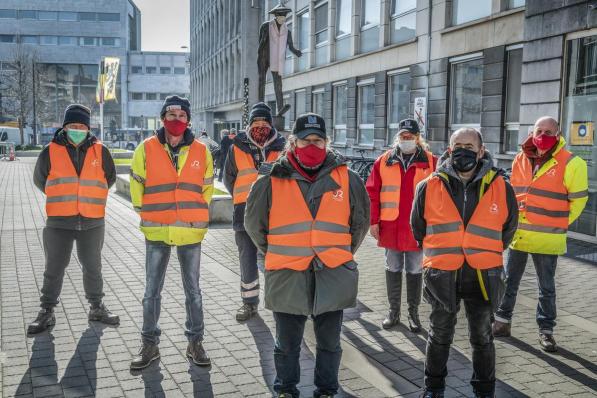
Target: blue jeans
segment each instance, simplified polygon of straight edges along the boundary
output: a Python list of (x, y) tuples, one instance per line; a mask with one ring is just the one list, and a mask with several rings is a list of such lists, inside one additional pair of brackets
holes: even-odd
[(423, 251), (398, 251), (390, 249), (385, 249), (386, 266), (386, 270), (393, 272), (403, 272), (405, 268), (408, 274), (422, 274), (422, 267)]
[[(300, 380), (300, 367), (299, 363), (301, 344), (303, 338), (304, 328), (307, 317), (302, 315), (296, 315), (278, 312), (273, 312), (276, 325), (276, 341), (274, 351), (274, 360), (276, 371), (276, 377), (274, 383), (274, 389), (278, 394), (284, 392), (299, 398), (299, 391), (296, 387)], [(324, 313), (313, 317), (314, 329), (316, 340), (316, 358), (314, 383), (316, 387), (314, 394), (315, 398), (325, 394), (335, 395), (339, 388), (338, 375), (342, 351), (340, 344), (340, 337), (343, 315), (343, 310)]]
[[(163, 287), (171, 250), (171, 246), (162, 242), (146, 241), (146, 287), (143, 302), (143, 316), (142, 337), (145, 342), (159, 344), (159, 337), (161, 333), (158, 323), (160, 314), (161, 298), (161, 292)], [(177, 246), (177, 253), (181, 268), (182, 281), (186, 298), (185, 303), (186, 313), (185, 334), (190, 342), (203, 339), (204, 325), (201, 290), (199, 285), (200, 269), (201, 243)]]
[[(556, 323), (556, 301), (555, 274), (558, 256), (554, 255), (530, 253), (532, 257), (536, 272), (539, 291), (539, 300), (536, 312), (536, 320), (541, 333), (552, 334)], [(511, 323), (517, 294), (522, 277), (524, 273), (529, 253), (511, 249), (504, 269), (506, 274), (506, 288), (504, 296), (496, 312), (495, 319), (501, 322)]]

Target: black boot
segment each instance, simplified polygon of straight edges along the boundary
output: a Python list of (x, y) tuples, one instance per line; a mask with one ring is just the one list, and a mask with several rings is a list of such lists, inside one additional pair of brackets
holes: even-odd
[(112, 325), (119, 325), (119, 316), (111, 313), (103, 303), (97, 305), (92, 305), (89, 312), (88, 319), (91, 321), (98, 321), (105, 324)]
[(131, 370), (138, 370), (143, 369), (149, 366), (152, 362), (160, 357), (160, 354), (158, 345), (152, 343), (144, 342), (140, 350), (138, 355), (133, 358), (130, 365)]
[(236, 314), (236, 320), (240, 322), (245, 321), (246, 321), (258, 313), (258, 304), (244, 303), (243, 304), (237, 311)]
[(408, 322), (409, 328), (412, 332), (417, 333), (421, 331), (422, 326), (419, 317), (418, 308), (421, 302), (422, 286), (422, 274), (411, 274), (407, 273), (406, 276), (407, 300), (408, 306)]
[(36, 334), (41, 332), (45, 330), (49, 327), (55, 325), (56, 322), (53, 307), (47, 308), (42, 308), (39, 312), (36, 318), (33, 322), (28, 325), (28, 334)]
[(401, 294), (402, 288), (402, 272), (393, 272), (386, 270), (386, 283), (388, 300), (390, 305), (390, 308), (387, 316), (382, 323), (382, 327), (385, 329), (389, 329), (399, 323), (400, 319)]
[(205, 350), (202, 345), (202, 340), (198, 340), (194, 342), (189, 342), (187, 349), (187, 357), (191, 358), (194, 363), (199, 366), (211, 366), (211, 361)]

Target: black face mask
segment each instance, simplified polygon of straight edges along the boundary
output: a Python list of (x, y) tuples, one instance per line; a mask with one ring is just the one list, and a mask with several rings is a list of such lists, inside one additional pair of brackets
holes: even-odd
[(475, 168), (478, 162), (477, 157), (477, 153), (471, 150), (463, 148), (457, 148), (452, 151), (451, 156), (452, 165), (456, 171), (461, 172), (467, 172)]

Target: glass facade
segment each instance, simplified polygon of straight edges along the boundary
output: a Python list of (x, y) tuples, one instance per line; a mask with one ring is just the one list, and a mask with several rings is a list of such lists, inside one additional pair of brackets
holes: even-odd
[(409, 72), (390, 75), (388, 79), (389, 88), (388, 86), (388, 97), (389, 101), (388, 106), (388, 125), (389, 129), (388, 140), (388, 145), (392, 142), (398, 130), (398, 121), (411, 117), (410, 108), (410, 101), (411, 79)]
[(344, 59), (350, 56), (350, 36), (352, 32), (351, 20), (352, 12), (352, 0), (337, 0), (336, 8), (336, 52), (335, 56), (336, 60)]
[(589, 182), (589, 200), (584, 211), (577, 221), (570, 226), (569, 230), (592, 236), (597, 236), (597, 147), (595, 143), (595, 128), (597, 121), (597, 63), (597, 36), (590, 36), (567, 41), (567, 57), (566, 64), (565, 89), (563, 101), (563, 115), (561, 125), (561, 129), (566, 138), (569, 150), (587, 162)]
[(392, 2), (390, 28), (390, 39), (391, 43), (397, 43), (410, 40), (416, 36), (416, 0), (393, 0)]
[(375, 84), (366, 84), (358, 86), (358, 99), (359, 133), (358, 142), (363, 145), (372, 146), (374, 137), (375, 105)]
[(379, 30), (381, 6), (379, 0), (362, 0), (361, 19), (361, 52), (367, 52), (379, 48)]
[(295, 120), (299, 116), (306, 113), (306, 93), (305, 89), (300, 91), (296, 91), (295, 94)]
[(452, 9), (453, 25), (457, 25), (482, 18), (491, 15), (492, 0), (453, 0), (452, 5)]
[[(310, 15), (308, 11), (297, 16), (298, 24), (298, 33), (297, 48), (301, 50), (303, 54), (302, 56), (298, 58), (298, 67), (299, 71), (307, 70), (306, 69), (308, 65), (309, 53), (309, 46), (310, 24)], [(291, 53), (288, 50), (287, 53)]]
[(463, 125), (479, 126), (481, 121), (481, 100), (483, 68), (483, 63), (482, 59), (475, 59), (473, 60), (457, 63), (451, 65), (451, 85), (450, 106), (451, 110), (450, 115), (450, 122), (453, 130)]
[(338, 144), (345, 144), (347, 141), (347, 98), (348, 88), (347, 84), (335, 85), (333, 91), (333, 104), (334, 126), (334, 142)]
[(502, 148), (503, 152), (508, 153), (514, 153), (518, 151), (518, 138), (520, 126), (520, 104), (521, 86), (522, 64), (522, 58), (523, 52), (522, 48), (507, 51), (506, 90), (504, 138)]
[(324, 102), (324, 90), (322, 89), (318, 89), (317, 91), (313, 91), (312, 94), (312, 107), (311, 111), (325, 118), (327, 116), (323, 113), (325, 113)]

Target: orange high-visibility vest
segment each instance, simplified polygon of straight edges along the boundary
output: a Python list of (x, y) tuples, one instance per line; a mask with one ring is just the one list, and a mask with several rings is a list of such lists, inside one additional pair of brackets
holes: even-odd
[(71, 216), (80, 215), (90, 218), (103, 218), (105, 214), (105, 209), (108, 193), (108, 187), (102, 162), (102, 144), (97, 141), (87, 149), (83, 166), (80, 175), (78, 175), (65, 146), (51, 142), (49, 146), (50, 162), (50, 170), (45, 187), (47, 216)]
[[(402, 176), (399, 169), (401, 165), (395, 164), (390, 167), (387, 163), (392, 154), (392, 150), (388, 150), (382, 157), (380, 164), (380, 175), (382, 180), (382, 184), (380, 194), (380, 219), (384, 221), (393, 221), (397, 219), (399, 215), (400, 189)], [(414, 188), (421, 181), (428, 177), (434, 172), (433, 157), (431, 152), (425, 151), (429, 166), (428, 168), (416, 168), (414, 179)]]
[(424, 214), (427, 225), (426, 235), (423, 241), (423, 266), (444, 270), (457, 270), (463, 266), (465, 259), (472, 268), (483, 269), (498, 267), (503, 265), (503, 250), (502, 231), (508, 215), (505, 181), (501, 176), (497, 176), (480, 199), (476, 208), (466, 228), (449, 191), (445, 186), (440, 177), (436, 175), (430, 178), (427, 183)]
[(296, 180), (283, 178), (271, 177), (272, 187), (272, 201), (269, 216), (269, 232), (267, 236), (268, 247), (265, 258), (265, 270), (291, 269), (297, 271), (306, 271), (316, 255), (326, 267), (333, 268), (338, 267), (352, 260), (350, 226), (349, 180), (347, 166), (340, 166), (332, 171), (331, 176), (341, 188), (337, 190), (326, 192), (322, 197), (316, 217), (313, 218)]
[(184, 165), (178, 174), (167, 152), (157, 137), (153, 136), (144, 141), (144, 145), (146, 157), (146, 178), (141, 210), (142, 226), (159, 226), (166, 225), (199, 228), (207, 228), (209, 220), (208, 205), (203, 196), (203, 186), (212, 182), (204, 180), (206, 168), (206, 146), (195, 139), (191, 145)]
[(564, 175), (567, 164), (575, 156), (563, 148), (554, 155), (555, 165), (540, 176), (534, 178), (532, 164), (526, 155), (522, 152), (517, 155), (512, 167), (511, 183), (516, 194), (521, 218), (526, 218), (528, 223), (519, 223), (518, 229), (550, 233), (566, 233), (569, 223), (569, 213), (570, 209), (569, 194), (564, 184)]
[[(233, 190), (233, 202), (235, 205), (243, 203), (246, 203), (248, 195), (252, 186), (257, 179), (258, 175), (258, 171), (256, 169), (252, 155), (241, 150), (238, 146), (234, 145), (234, 157), (238, 171)], [(270, 151), (267, 157), (266, 162), (274, 162), (278, 157), (280, 153), (279, 151)]]

